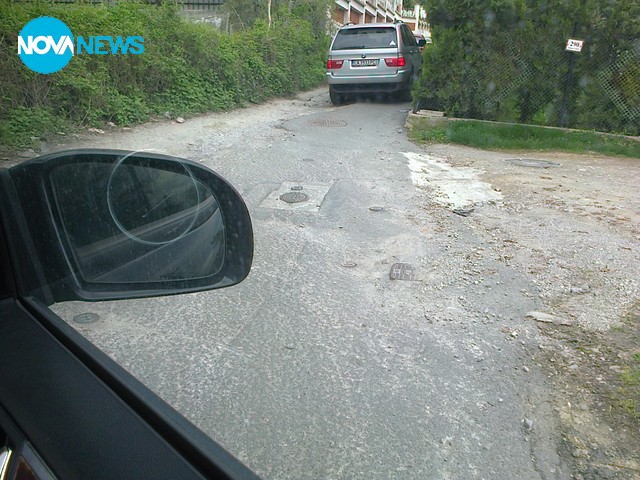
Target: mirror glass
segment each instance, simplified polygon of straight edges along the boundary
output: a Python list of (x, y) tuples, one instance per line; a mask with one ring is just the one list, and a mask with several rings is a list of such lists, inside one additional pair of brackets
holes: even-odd
[(59, 215), (61, 236), (66, 240), (68, 260), (84, 281), (98, 283), (142, 283), (205, 278), (218, 273), (224, 262), (224, 226), (218, 203), (211, 190), (194, 176), (188, 165), (178, 161), (160, 160), (131, 155), (117, 158), (115, 162), (86, 161), (58, 166), (52, 171), (51, 180), (54, 204)]

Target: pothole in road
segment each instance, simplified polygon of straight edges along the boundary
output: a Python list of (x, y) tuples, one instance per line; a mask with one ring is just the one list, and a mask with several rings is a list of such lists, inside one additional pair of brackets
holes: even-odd
[(325, 127), (343, 127), (347, 125), (347, 122), (341, 120), (329, 119), (313, 119), (309, 121), (310, 126)]
[(548, 168), (557, 167), (562, 164), (556, 162), (545, 160), (540, 159), (524, 158), (515, 158), (513, 159), (506, 159), (505, 161), (510, 164), (515, 165), (527, 167), (540, 168)]

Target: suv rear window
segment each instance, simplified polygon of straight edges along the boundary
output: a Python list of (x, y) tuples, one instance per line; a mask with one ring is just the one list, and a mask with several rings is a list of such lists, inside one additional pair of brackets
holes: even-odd
[(352, 28), (339, 31), (334, 41), (332, 50), (362, 49), (379, 48), (394, 48), (398, 46), (396, 29), (392, 27), (369, 27), (367, 28)]

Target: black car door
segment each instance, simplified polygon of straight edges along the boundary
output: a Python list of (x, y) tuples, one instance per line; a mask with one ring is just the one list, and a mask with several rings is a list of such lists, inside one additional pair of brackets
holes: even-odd
[[(33, 231), (56, 232), (56, 207), (47, 196), (45, 184), (53, 178), (47, 168), (77, 162), (84, 167), (95, 161), (117, 164), (123, 153), (84, 151), (55, 156), (33, 164), (26, 183), (18, 175), (3, 169), (0, 174), (0, 479), (145, 479), (257, 478), (252, 472), (49, 310), (47, 304), (60, 299), (90, 297), (118, 298), (129, 295), (144, 296), (214, 288), (222, 282), (218, 276), (211, 276), (208, 287), (201, 279), (182, 278), (155, 282), (153, 291), (142, 288), (149, 282), (148, 275), (136, 284), (111, 284), (106, 291), (97, 281), (60, 282), (67, 277), (80, 276), (71, 260), (61, 271), (65, 249), (60, 238), (36, 239)], [(234, 234), (226, 238), (225, 263), (235, 255), (243, 255), (243, 270), (236, 282), (248, 274), (252, 244), (249, 219), (243, 204), (217, 176), (203, 181), (220, 203), (219, 212), (226, 221), (234, 217), (235, 224), (221, 231), (228, 236), (237, 226), (250, 236), (232, 246)], [(147, 168), (174, 172), (173, 161), (189, 172), (190, 177), (213, 175), (201, 167), (161, 156), (139, 160)], [(33, 225), (36, 215), (34, 209), (48, 210), (36, 217), (51, 225)], [(45, 254), (60, 258), (43, 268)], [(202, 230), (190, 237), (191, 241), (201, 241)], [(244, 251), (232, 250), (244, 241)], [(224, 267), (239, 272), (238, 266)], [(176, 214), (171, 221), (164, 224), (174, 225)], [(195, 231), (193, 220), (188, 227)]]

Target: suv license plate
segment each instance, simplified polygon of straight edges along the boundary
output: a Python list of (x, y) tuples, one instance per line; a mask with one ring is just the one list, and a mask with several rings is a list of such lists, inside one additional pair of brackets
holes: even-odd
[(352, 67), (362, 67), (377, 66), (379, 60), (375, 59), (364, 59), (362, 60), (352, 60), (351, 65), (352, 63)]

